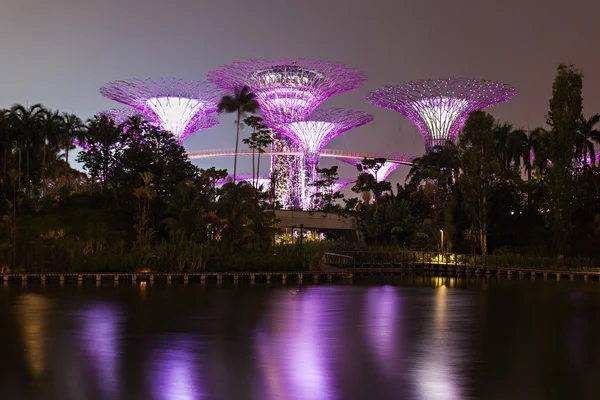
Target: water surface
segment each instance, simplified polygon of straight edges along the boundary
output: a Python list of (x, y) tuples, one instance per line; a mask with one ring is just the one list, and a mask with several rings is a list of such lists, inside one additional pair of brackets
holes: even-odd
[(218, 399), (537, 399), (600, 399), (600, 283), (534, 281), (407, 277), (386, 281), (372, 281), (350, 285), (286, 286), (254, 285), (224, 286), (191, 284), (151, 285), (145, 283), (89, 285), (0, 286), (0, 399), (155, 399), (159, 400)]

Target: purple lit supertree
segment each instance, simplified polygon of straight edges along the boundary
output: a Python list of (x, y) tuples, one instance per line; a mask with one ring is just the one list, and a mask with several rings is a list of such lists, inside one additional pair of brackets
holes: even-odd
[(324, 101), (331, 96), (360, 87), (366, 80), (366, 76), (363, 72), (340, 63), (324, 61), (301, 59), (269, 58), (261, 60), (252, 59), (227, 65), (223, 65), (208, 73), (208, 80), (221, 88), (232, 91), (237, 91), (246, 86), (254, 93), (266, 120), (273, 124), (281, 124), (289, 122), (304, 120)]
[[(386, 161), (378, 167), (380, 168), (368, 168), (362, 167), (363, 171), (370, 174), (375, 178), (377, 182), (381, 182), (386, 180), (390, 174), (402, 165), (395, 162)], [(362, 160), (355, 158), (345, 158), (339, 157), (338, 160), (356, 167), (358, 164), (362, 165)]]
[(303, 170), (305, 175), (305, 183), (303, 186), (302, 207), (307, 208), (311, 199), (312, 192), (314, 192), (314, 180), (317, 178), (316, 171), (320, 153), (327, 143), (336, 136), (350, 129), (363, 125), (372, 121), (373, 119), (372, 115), (359, 111), (336, 108), (334, 109), (316, 109), (306, 120), (300, 121), (292, 122), (272, 127), (277, 131), (287, 136), (291, 139), (302, 149), (304, 160)]
[(335, 183), (333, 186), (332, 191), (334, 193), (338, 192), (344, 188), (345, 187), (351, 184), (356, 182), (356, 180), (351, 178), (339, 178)]
[(407, 82), (394, 86), (386, 86), (370, 93), (366, 98), (370, 103), (376, 106), (390, 109), (399, 112), (416, 125), (424, 139), (426, 152), (436, 145), (443, 145), (448, 141), (455, 141), (470, 112), (482, 109), (508, 100), (516, 94), (515, 88), (509, 85), (493, 81), (469, 79), (438, 79)]
[[(254, 94), (267, 123), (271, 125), (277, 125), (304, 120), (324, 101), (331, 96), (361, 87), (366, 80), (366, 75), (361, 71), (340, 63), (306, 59), (268, 58), (262, 60), (254, 59), (221, 66), (208, 73), (208, 80), (221, 88), (236, 92), (247, 86)], [(271, 172), (277, 178), (276, 193), (279, 202), (286, 208), (298, 208), (299, 197), (298, 184), (304, 179), (300, 175), (302, 170), (296, 166), (303, 160), (296, 156), (276, 156), (271, 157)], [(278, 133), (273, 134), (273, 151), (287, 150), (298, 151), (297, 143)]]
[(215, 125), (219, 121), (207, 115), (216, 111), (218, 103), (222, 95), (221, 90), (204, 81), (191, 81), (173, 78), (161, 78), (157, 79), (143, 79), (121, 80), (110, 82), (101, 87), (100, 92), (103, 96), (130, 106), (151, 118), (161, 128), (170, 132), (181, 142), (188, 136), (198, 130)]

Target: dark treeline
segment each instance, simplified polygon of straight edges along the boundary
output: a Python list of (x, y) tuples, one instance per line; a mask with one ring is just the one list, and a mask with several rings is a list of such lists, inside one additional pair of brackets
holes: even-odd
[[(325, 245), (304, 241), (301, 258), (289, 235), (276, 235), (274, 210), (278, 205), (271, 190), (255, 189), (261, 166), (261, 153), (270, 146), (270, 132), (261, 123), (252, 94), (246, 90), (224, 97), (219, 110), (237, 115), (235, 137), (237, 147), (242, 120), (252, 131), (244, 143), (256, 152), (253, 163), (254, 184), (230, 182), (218, 188), (217, 182), (227, 176), (226, 170), (200, 169), (190, 163), (182, 146), (169, 134), (135, 116), (119, 126), (105, 118), (95, 118), (84, 123), (74, 115), (56, 112), (37, 105), (0, 110), (0, 268), (4, 271), (37, 271), (64, 270), (93, 271), (153, 269), (157, 270), (190, 271), (205, 269), (294, 269), (319, 268)], [(489, 254), (516, 254), (560, 258), (572, 256), (600, 257), (600, 171), (594, 146), (600, 142), (599, 115), (585, 116), (582, 105), (583, 75), (572, 67), (561, 65), (555, 80), (547, 118), (547, 127), (526, 131), (499, 122), (485, 112), (472, 112), (456, 144), (435, 147), (416, 161), (405, 184), (393, 188), (389, 182), (379, 182), (365, 170), (377, 170), (385, 160), (363, 160), (353, 190), (359, 196), (348, 199), (333, 191), (337, 178), (337, 167), (319, 169), (313, 208), (357, 216), (360, 229), (359, 240), (371, 247), (411, 248), (415, 250)], [(344, 246), (344, 236), (329, 232), (335, 246)], [(82, 172), (69, 167), (73, 157), (84, 167)], [(74, 156), (75, 144), (84, 149)]]
[[(75, 116), (58, 114), (39, 105), (29, 107), (15, 106), (0, 113), (2, 179), (0, 183), (1, 216), (0, 245), (0, 267), (5, 271), (45, 271), (68, 270), (87, 271), (152, 269), (156, 270), (189, 271), (205, 269), (293, 269), (314, 268), (320, 261), (321, 248), (314, 249), (317, 255), (311, 258), (311, 250), (316, 246), (304, 245), (302, 259), (294, 246), (275, 246), (273, 226), (275, 219), (266, 194), (245, 183), (228, 183), (217, 189), (216, 181), (227, 176), (227, 171), (211, 168), (203, 171), (191, 164), (183, 148), (172, 135), (134, 116), (120, 126), (105, 118), (91, 119), (85, 124)], [(74, 142), (85, 148), (75, 156), (85, 172), (72, 169), (67, 161), (75, 147)]]
[(498, 254), (517, 253), (525, 255), (558, 257), (573, 256), (600, 257), (600, 171), (595, 148), (600, 142), (600, 114), (585, 116), (582, 104), (583, 75), (573, 67), (560, 65), (554, 82), (547, 117), (547, 126), (528, 131), (497, 121), (486, 112), (472, 112), (457, 142), (435, 147), (415, 161), (405, 184), (392, 191), (387, 183), (378, 183), (367, 174), (360, 175), (354, 190), (363, 194), (363, 200), (346, 200), (347, 208), (359, 211), (368, 244), (392, 244), (432, 251), (441, 249), (461, 253)]

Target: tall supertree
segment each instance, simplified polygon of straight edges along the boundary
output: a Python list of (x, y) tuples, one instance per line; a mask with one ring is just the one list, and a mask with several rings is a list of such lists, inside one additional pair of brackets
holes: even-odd
[(170, 132), (181, 142), (188, 136), (198, 130), (215, 125), (218, 121), (208, 115), (216, 111), (218, 103), (222, 95), (222, 91), (204, 81), (191, 81), (173, 78), (165, 78), (151, 79), (142, 79), (119, 80), (108, 83), (101, 87), (100, 92), (103, 96), (130, 106), (136, 109), (149, 117), (159, 126), (163, 129)]
[(416, 125), (424, 139), (426, 152), (436, 145), (443, 145), (448, 141), (455, 141), (470, 112), (482, 109), (508, 100), (516, 94), (515, 88), (506, 84), (486, 80), (464, 79), (438, 79), (407, 82), (394, 86), (386, 86), (370, 93), (366, 98), (371, 104), (399, 112)]
[(369, 173), (375, 178), (377, 182), (381, 182), (386, 180), (390, 174), (402, 165), (398, 163), (394, 162), (386, 161), (377, 166), (379, 168), (365, 168), (362, 164), (362, 160), (355, 158), (342, 158), (338, 158), (338, 160), (356, 167), (357, 165), (361, 164), (363, 172)]
[(301, 149), (303, 153), (303, 169), (305, 177), (305, 182), (302, 187), (304, 192), (302, 195), (302, 207), (306, 208), (310, 206), (311, 196), (314, 191), (314, 181), (317, 177), (316, 171), (320, 154), (322, 150), (332, 138), (348, 130), (365, 124), (373, 120), (372, 115), (359, 111), (336, 108), (334, 109), (317, 109), (305, 120), (292, 122), (272, 127), (277, 131), (287, 136), (295, 142)]
[[(363, 72), (343, 64), (335, 62), (303, 59), (268, 58), (263, 60), (253, 59), (222, 66), (208, 73), (208, 80), (221, 88), (235, 92), (246, 86), (254, 93), (267, 123), (271, 125), (279, 125), (291, 122), (304, 120), (324, 101), (333, 95), (355, 89), (363, 85), (367, 78)], [(293, 166), (303, 161), (296, 156), (272, 156), (271, 161), (272, 174), (276, 175), (277, 183), (275, 190), (277, 197), (285, 208), (298, 208), (298, 183), (304, 178), (300, 176), (301, 170)], [(273, 151), (299, 151), (294, 141), (275, 131), (273, 138)]]

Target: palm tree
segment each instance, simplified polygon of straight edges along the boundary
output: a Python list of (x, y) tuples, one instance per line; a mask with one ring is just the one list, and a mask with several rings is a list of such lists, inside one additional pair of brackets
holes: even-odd
[(239, 135), (242, 122), (241, 121), (242, 116), (249, 113), (252, 114), (258, 110), (259, 106), (258, 102), (255, 100), (255, 96), (246, 85), (238, 91), (237, 91), (232, 95), (225, 95), (220, 101), (218, 105), (218, 113), (237, 113), (236, 126), (236, 136), (234, 162), (234, 167), (233, 182), (236, 182), (237, 162), (239, 139)]
[(52, 112), (51, 110), (47, 110), (42, 116), (42, 145), (43, 149), (41, 179), (42, 177), (43, 193), (45, 197), (47, 186), (47, 176), (46, 172), (47, 168), (47, 158), (48, 146), (53, 152), (58, 152), (60, 133), (64, 122), (58, 111)]
[[(550, 133), (544, 128), (539, 127), (529, 132), (528, 137), (528, 146), (533, 152), (533, 165), (538, 174), (543, 174), (545, 170), (551, 161), (549, 159)], [(531, 171), (530, 169), (528, 176), (531, 180)]]
[(592, 164), (595, 164), (596, 160), (595, 148), (593, 142), (600, 143), (600, 131), (594, 127), (600, 122), (600, 114), (595, 114), (588, 118), (581, 116), (579, 120), (579, 126), (577, 134), (576, 149), (576, 160), (582, 160), (584, 170), (587, 169), (588, 159), (588, 153)]
[[(22, 105), (17, 104), (10, 108), (10, 113), (13, 120), (13, 125), (21, 137), (21, 142), (18, 147), (19, 155), (19, 177), (21, 174), (21, 166), (20, 153), (24, 147), (26, 154), (26, 183), (27, 193), (30, 194), (30, 154), (33, 150), (35, 144), (39, 142), (40, 136), (40, 123), (46, 111), (41, 104), (36, 104), (28, 108)], [(20, 188), (20, 178), (19, 180), (19, 190)]]
[(74, 141), (80, 139), (85, 129), (85, 126), (80, 118), (76, 115), (67, 113), (63, 113), (62, 116), (63, 121), (61, 129), (59, 133), (59, 145), (65, 152), (65, 160), (68, 164), (69, 160), (69, 151), (75, 148)]

